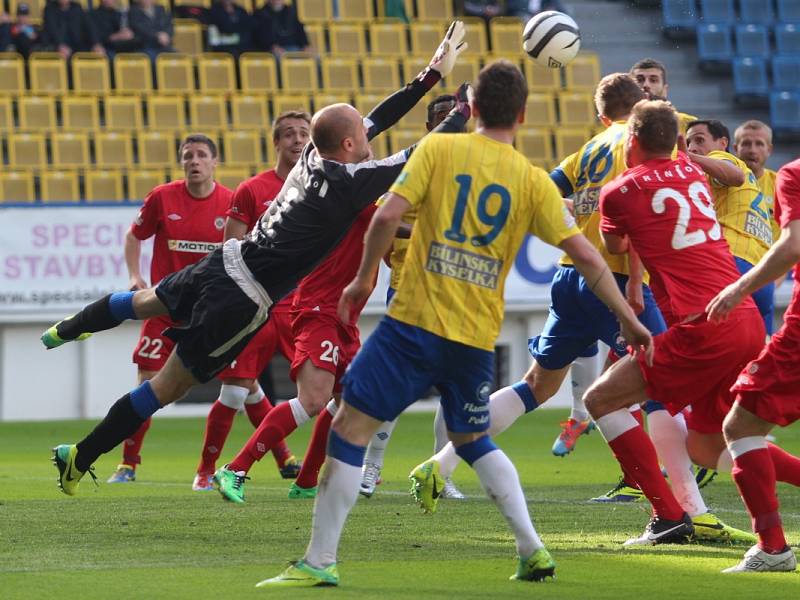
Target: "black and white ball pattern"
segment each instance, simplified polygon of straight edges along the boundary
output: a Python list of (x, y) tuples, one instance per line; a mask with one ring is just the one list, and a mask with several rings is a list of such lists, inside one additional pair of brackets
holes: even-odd
[(556, 11), (547, 11), (538, 14), (531, 18), (526, 25), (523, 34), (523, 48), (528, 55), (543, 66), (551, 68), (562, 68), (574, 59), (580, 48), (580, 32), (577, 24), (569, 15)]

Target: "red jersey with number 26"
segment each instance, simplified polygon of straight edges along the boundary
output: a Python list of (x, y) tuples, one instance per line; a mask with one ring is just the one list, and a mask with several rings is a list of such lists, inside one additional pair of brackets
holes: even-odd
[[(676, 159), (656, 159), (627, 170), (613, 181), (603, 187), (600, 197), (601, 231), (621, 236), (627, 235), (651, 277), (650, 284), (662, 313), (670, 325), (680, 322), (688, 316), (704, 313), (708, 302), (722, 289), (739, 278), (739, 273), (714, 211), (712, 197), (702, 170), (682, 154)], [(756, 309), (749, 297), (742, 305), (743, 309)]]
[(150, 285), (155, 285), (166, 276), (196, 262), (221, 245), (226, 213), (231, 201), (232, 191), (217, 182), (212, 193), (207, 198), (195, 198), (188, 191), (183, 179), (157, 186), (148, 194), (131, 228), (131, 232), (140, 241), (155, 236), (151, 264)]

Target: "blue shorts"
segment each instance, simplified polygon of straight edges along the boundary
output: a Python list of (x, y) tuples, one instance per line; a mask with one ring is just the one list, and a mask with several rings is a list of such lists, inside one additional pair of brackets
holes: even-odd
[(349, 367), (343, 379), (343, 398), (350, 405), (373, 418), (383, 421), (392, 421), (434, 385), (440, 391), (444, 417), (449, 431), (462, 433), (483, 432), (489, 428), (489, 399), (494, 373), (494, 353), (452, 341), (386, 316), (380, 322)]
[[(775, 290), (774, 283), (770, 283), (751, 294), (752, 298), (755, 302), (764, 322), (767, 335), (772, 335), (773, 331), (774, 301), (774, 292)], [(751, 263), (738, 257), (734, 257), (738, 269), (741, 274), (745, 274), (754, 267)]]
[[(541, 334), (529, 340), (529, 352), (543, 368), (555, 370), (569, 366), (578, 356), (586, 356), (589, 348), (599, 340), (608, 345), (620, 357), (627, 353), (627, 347), (620, 333), (620, 326), (615, 316), (589, 288), (585, 280), (573, 266), (562, 266), (556, 271), (551, 288), (551, 303), (547, 320)], [(644, 285), (644, 310), (638, 317), (654, 336), (665, 331), (667, 327), (649, 287)], [(628, 276), (614, 273), (614, 276), (623, 294)]]

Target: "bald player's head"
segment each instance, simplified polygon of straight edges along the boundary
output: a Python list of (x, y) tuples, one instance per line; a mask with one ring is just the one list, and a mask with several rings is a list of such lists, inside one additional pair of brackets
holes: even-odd
[(317, 112), (312, 118), (310, 134), (313, 144), (321, 156), (345, 162), (359, 162), (369, 157), (370, 152), (362, 117), (355, 108), (347, 104), (340, 103), (327, 106)]

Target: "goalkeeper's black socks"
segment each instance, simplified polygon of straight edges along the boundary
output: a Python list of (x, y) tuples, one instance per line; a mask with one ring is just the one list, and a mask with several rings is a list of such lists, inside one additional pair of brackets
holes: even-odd
[(73, 340), (85, 333), (92, 333), (107, 330), (115, 327), (125, 320), (137, 318), (133, 309), (133, 300), (134, 292), (117, 292), (106, 296), (88, 305), (75, 315), (58, 323), (56, 330), (59, 337), (63, 340)]

